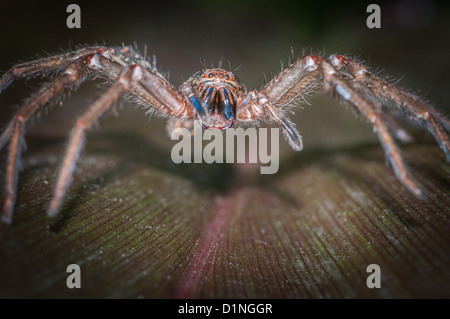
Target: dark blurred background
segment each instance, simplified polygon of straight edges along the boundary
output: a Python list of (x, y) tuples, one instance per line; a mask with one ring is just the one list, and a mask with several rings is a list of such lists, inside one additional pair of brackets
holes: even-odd
[[(184, 1), (93, 1), (11, 1), (7, 0), (0, 3), (0, 70), (5, 71), (18, 62), (49, 54), (68, 50), (80, 44), (105, 44), (110, 46), (136, 42), (139, 46), (148, 45), (148, 53), (156, 55), (159, 66), (165, 71), (170, 71), (170, 80), (177, 87), (192, 74), (206, 65), (217, 65), (222, 59), (224, 66), (236, 69), (237, 76), (250, 88), (258, 88), (264, 84), (264, 74), (269, 78), (278, 72), (282, 61), (286, 65), (292, 49), (296, 56), (302, 56), (302, 51), (350, 54), (365, 60), (372, 68), (396, 79), (401, 79), (400, 85), (431, 100), (438, 109), (448, 114), (448, 98), (450, 41), (449, 4), (423, 0), (371, 1), (301, 1), (289, 0), (267, 1), (210, 1), (206, 0)], [(308, 145), (308, 134), (311, 142), (314, 134), (318, 143), (333, 143), (340, 138), (339, 131), (344, 125), (337, 123), (341, 114), (353, 130), (361, 128), (362, 134), (349, 134), (353, 138), (375, 138), (368, 126), (355, 122), (352, 114), (347, 115), (342, 108), (326, 105), (330, 99), (312, 98), (313, 107), (308, 107), (295, 118)], [(18, 84), (0, 97), (0, 125), (4, 125), (13, 110), (38, 84)], [(67, 29), (66, 24), (66, 8), (71, 2), (81, 6), (81, 29)], [(365, 25), (368, 14), (365, 9), (373, 1), (381, 6), (381, 29), (370, 29)], [(67, 108), (60, 114), (72, 123), (71, 109)], [(94, 97), (99, 92), (95, 88), (87, 89), (81, 92)], [(143, 118), (141, 124), (149, 125), (140, 112), (135, 115)], [(51, 119), (49, 123), (57, 124), (62, 122)], [(162, 121), (153, 121), (159, 126)], [(126, 114), (136, 114), (128, 110)]]

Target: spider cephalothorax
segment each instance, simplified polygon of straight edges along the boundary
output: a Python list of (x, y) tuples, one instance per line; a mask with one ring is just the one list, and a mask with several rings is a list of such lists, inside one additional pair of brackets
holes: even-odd
[(236, 109), (238, 101), (242, 96), (246, 94), (246, 87), (235, 77), (233, 73), (222, 69), (216, 68), (214, 69), (206, 69), (193, 75), (188, 81), (181, 86), (180, 90), (188, 95), (192, 92), (193, 94), (190, 98), (193, 103), (196, 107), (201, 106), (200, 113), (206, 112), (206, 119), (202, 124), (204, 129), (214, 128), (223, 130), (229, 128), (233, 125), (236, 118)]
[(204, 128), (226, 129), (236, 124), (257, 123), (262, 121), (278, 123), (285, 137), (295, 151), (303, 148), (301, 135), (286, 116), (288, 109), (296, 106), (308, 96), (321, 89), (324, 93), (339, 97), (344, 102), (350, 105), (372, 124), (384, 149), (387, 158), (399, 180), (416, 196), (422, 197), (423, 191), (408, 171), (394, 138), (405, 139), (393, 115), (405, 116), (424, 127), (433, 135), (450, 161), (449, 120), (420, 98), (405, 92), (373, 74), (361, 63), (349, 57), (338, 55), (327, 57), (309, 55), (296, 60), (259, 90), (248, 91), (232, 73), (221, 69), (207, 69), (194, 75), (177, 90), (157, 70), (155, 64), (129, 46), (113, 47), (90, 47), (17, 65), (5, 73), (0, 79), (0, 92), (16, 79), (38, 76), (47, 76), (53, 79), (34, 95), (19, 109), (0, 135), (0, 149), (9, 142), (6, 176), (6, 195), (3, 207), (2, 220), (11, 223), (17, 191), (18, 170), (23, 142), (25, 123), (41, 109), (75, 88), (83, 81), (101, 76), (113, 84), (76, 120), (58, 175), (48, 211), (49, 216), (57, 215), (61, 207), (85, 139), (86, 131), (122, 96), (126, 94), (133, 100), (150, 108), (158, 113), (173, 118), (179, 126), (199, 119)]

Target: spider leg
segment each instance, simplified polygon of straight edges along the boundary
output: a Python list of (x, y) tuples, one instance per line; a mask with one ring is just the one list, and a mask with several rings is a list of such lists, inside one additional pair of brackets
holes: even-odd
[(399, 149), (391, 136), (386, 124), (383, 113), (381, 113), (381, 106), (376, 102), (368, 100), (361, 92), (352, 87), (350, 83), (342, 78), (332, 64), (325, 59), (316, 57), (316, 63), (322, 71), (324, 82), (329, 85), (347, 102), (351, 104), (355, 107), (372, 123), (382, 145), (385, 153), (394, 170), (397, 177), (415, 196), (422, 197), (423, 193), (417, 182), (411, 177), (403, 160)]
[[(40, 59), (25, 63), (16, 65), (0, 77), (0, 93), (10, 85), (15, 80), (25, 77), (30, 77), (38, 75), (46, 76), (52, 73), (71, 72), (80, 73), (82, 70), (82, 63), (87, 61), (87, 67), (89, 67), (93, 58), (97, 55), (101, 55), (110, 58), (114, 50), (104, 47), (87, 47), (77, 51)], [(0, 137), (0, 151), (9, 140), (13, 130), (13, 120), (4, 129)], [(25, 121), (41, 107), (49, 103), (46, 102), (36, 108), (34, 103), (28, 103), (19, 113), (25, 113)], [(78, 63), (79, 67), (75, 70), (70, 70), (69, 66), (74, 63)], [(44, 97), (55, 88), (51, 87), (44, 96)], [(55, 90), (55, 94), (51, 96), (53, 98), (57, 96), (59, 91)], [(55, 81), (54, 85), (58, 85), (59, 81)]]
[(24, 105), (18, 110), (13, 119), (8, 125), (0, 137), (0, 150), (10, 140), (7, 162), (6, 175), (6, 198), (3, 207), (2, 220), (7, 223), (11, 223), (17, 190), (18, 172), (24, 137), (24, 125), (40, 108), (46, 105), (52, 100), (77, 83), (82, 81), (81, 73), (82, 69), (81, 62), (76, 62), (71, 65), (60, 75), (42, 89)]
[[(151, 106), (161, 114), (179, 118), (191, 119), (195, 117), (196, 109), (192, 103), (187, 103), (189, 96), (183, 96), (179, 93), (158, 73), (153, 72), (143, 67), (139, 67), (141, 71), (142, 75), (139, 79), (133, 79), (130, 85), (129, 91), (134, 101), (145, 106)], [(108, 80), (112, 81), (117, 78), (123, 67), (122, 65), (129, 66), (129, 62), (119, 55), (112, 55), (110, 59), (99, 54), (92, 57), (89, 63), (89, 68), (98, 71), (98, 75)]]
[(173, 120), (169, 120), (166, 126), (166, 131), (169, 136), (171, 136), (171, 135), (174, 130), (187, 129), (190, 133), (191, 135), (194, 134), (194, 129), (195, 121), (191, 121)]
[[(114, 81), (123, 68), (135, 64), (139, 64), (144, 67), (141, 68), (144, 74), (139, 83), (132, 83), (130, 90), (136, 102), (146, 106), (150, 105), (162, 114), (180, 118), (194, 118), (197, 111), (202, 118), (204, 122), (208, 123), (208, 114), (204, 114), (204, 109), (196, 107), (199, 103), (195, 96), (184, 96), (176, 91), (161, 74), (157, 72), (155, 65), (151, 65), (147, 60), (146, 57), (141, 55), (130, 47), (126, 46), (111, 48), (99, 46), (97, 47), (88, 47), (80, 49), (76, 51), (36, 60), (29, 62), (16, 65), (5, 73), (0, 79), (0, 93), (10, 85), (14, 80), (26, 77), (31, 77), (40, 75), (45, 76), (60, 72), (71, 63), (78, 60), (86, 60), (88, 69), (98, 71), (98, 75), (111, 81)], [(11, 133), (12, 127), (8, 127), (5, 134)], [(189, 99), (190, 103), (186, 103)]]
[(395, 118), (397, 114), (390, 114), (392, 113), (386, 110), (385, 109), (385, 113), (387, 113), (387, 116), (385, 116), (385, 120), (390, 132), (392, 132), (392, 133), (396, 139), (402, 143), (409, 143), (413, 141), (414, 140), (413, 136), (408, 133), (400, 124)]
[(39, 75), (45, 76), (51, 74), (56, 73), (64, 69), (73, 62), (85, 56), (94, 54), (98, 52), (107, 52), (109, 49), (102, 47), (87, 47), (76, 51), (53, 56), (39, 59), (32, 61), (16, 65), (4, 73), (0, 79), (0, 93), (10, 85), (15, 80), (27, 77), (31, 77)]
[[(296, 61), (274, 78), (260, 91), (251, 91), (239, 100), (237, 109), (238, 119), (242, 121), (261, 120), (274, 120), (279, 122), (287, 108), (296, 104), (320, 87), (327, 93), (336, 92), (343, 100), (351, 105), (372, 123), (381, 143), (387, 158), (399, 180), (417, 197), (422, 197), (423, 193), (419, 185), (410, 174), (404, 162), (399, 149), (390, 133), (389, 129), (397, 130), (396, 125), (383, 111), (380, 101), (392, 100), (397, 104), (400, 110), (409, 115), (416, 121), (426, 125), (428, 129), (435, 137), (448, 158), (449, 155), (449, 139), (444, 129), (450, 126), (446, 118), (414, 96), (408, 94), (369, 73), (364, 67), (349, 58), (341, 56), (331, 56), (328, 60), (319, 56), (310, 55)], [(294, 126), (287, 122), (289, 130), (283, 132), (294, 149), (299, 150), (299, 144), (295, 142), (301, 138)], [(399, 131), (394, 132), (400, 140), (407, 141), (410, 137)], [(345, 61), (350, 73), (341, 71)]]
[(187, 97), (177, 92), (156, 70), (154, 65), (148, 70), (149, 64), (137, 65), (146, 59), (135, 52), (128, 51), (128, 47), (109, 48), (105, 47), (89, 47), (73, 52), (17, 65), (5, 73), (0, 79), (0, 92), (6, 88), (11, 82), (17, 79), (39, 75), (48, 76), (59, 74), (24, 105), (5, 128), (0, 136), (0, 149), (10, 140), (6, 180), (6, 197), (1, 218), (6, 223), (11, 223), (17, 191), (18, 170), (23, 143), (24, 129), (25, 122), (41, 108), (46, 105), (76, 84), (85, 80), (84, 73), (89, 74), (88, 71), (94, 71), (96, 75), (113, 82), (111, 88), (100, 97), (83, 115), (72, 130), (70, 141), (61, 167), (58, 175), (53, 197), (48, 212), (49, 216), (54, 216), (58, 213), (75, 167), (76, 162), (84, 142), (85, 132), (97, 118), (107, 110), (110, 105), (126, 92), (136, 101), (147, 106), (152, 106), (162, 114), (182, 119), (194, 119), (197, 111)]
[(362, 65), (354, 60), (348, 57), (340, 55), (332, 55), (329, 60), (337, 69), (347, 67), (354, 77), (355, 81), (360, 83), (361, 85), (369, 88), (373, 96), (383, 101), (393, 101), (400, 111), (408, 116), (413, 121), (425, 127), (433, 135), (446, 156), (448, 161), (450, 161), (450, 139), (446, 131), (450, 129), (450, 121), (431, 106), (419, 99), (418, 97), (403, 91), (371, 73)]
[(60, 209), (66, 192), (71, 180), (75, 167), (76, 162), (81, 152), (84, 142), (86, 132), (98, 118), (108, 110), (112, 104), (118, 100), (128, 89), (132, 80), (140, 78), (142, 75), (141, 68), (135, 64), (126, 68), (122, 71), (113, 85), (104, 93), (80, 116), (72, 130), (67, 148), (60, 168), (58, 174), (53, 196), (49, 205), (48, 211), (48, 215), (52, 217), (56, 216)]
[(17, 190), (18, 172), (18, 168), (20, 160), (21, 153), (23, 145), (23, 137), (24, 133), (23, 124), (23, 117), (17, 117), (12, 126), (12, 137), (10, 141), (9, 153), (8, 154), (8, 162), (6, 172), (6, 182), (5, 186), (6, 190), (6, 198), (3, 206), (2, 221), (8, 224), (10, 224), (12, 220), (13, 210), (15, 202)]
[[(335, 68), (339, 71), (342, 71), (339, 74), (342, 78), (351, 83), (352, 87), (364, 95), (368, 99), (375, 102), (373, 105), (379, 109), (379, 111), (385, 113), (384, 119), (388, 127), (390, 132), (394, 135), (395, 139), (403, 143), (407, 143), (412, 142), (413, 138), (408, 132), (403, 129), (401, 125), (397, 122), (396, 118), (400, 116), (401, 114), (393, 109), (384, 108), (379, 102), (381, 101), (377, 98), (370, 87), (364, 85), (363, 81), (359, 81), (355, 78), (355, 74), (350, 73), (343, 63), (336, 65), (336, 60), (335, 56), (331, 56), (329, 59)], [(333, 89), (328, 86), (323, 88), (325, 92), (331, 94), (333, 93)], [(357, 113), (359, 112), (357, 108), (354, 105), (350, 104)]]
[(316, 92), (318, 88), (322, 85), (321, 72), (315, 67), (311, 66), (308, 57), (305, 57), (292, 64), (275, 77), (259, 91), (251, 91), (245, 96), (238, 101), (236, 117), (238, 121), (247, 122), (255, 120), (272, 120), (277, 122), (280, 126), (284, 136), (294, 150), (300, 151), (303, 147), (302, 138), (295, 126), (285, 115), (289, 107), (294, 106), (305, 100), (311, 94)]
[(49, 205), (48, 211), (48, 215), (52, 217), (57, 215), (61, 207), (65, 194), (70, 183), (75, 168), (75, 164), (80, 154), (85, 138), (85, 133), (98, 118), (116, 101), (127, 91), (143, 102), (154, 107), (159, 110), (174, 117), (193, 116), (194, 112), (192, 108), (187, 104), (181, 95), (174, 89), (170, 85), (162, 76), (135, 64), (122, 67), (122, 64), (130, 63), (128, 61), (120, 60), (120, 56), (111, 55), (111, 59), (105, 57), (100, 54), (96, 54), (88, 57), (88, 68), (98, 71), (99, 75), (109, 80), (116, 79), (113, 85), (86, 110), (77, 121), (74, 128), (72, 130), (64, 158), (59, 171), (52, 199)]

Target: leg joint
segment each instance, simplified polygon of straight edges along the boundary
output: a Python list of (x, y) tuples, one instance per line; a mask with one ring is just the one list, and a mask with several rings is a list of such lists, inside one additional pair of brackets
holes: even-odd
[(313, 71), (317, 69), (319, 65), (319, 63), (321, 59), (319, 56), (311, 55), (309, 55), (305, 57), (305, 64), (304, 68), (308, 71)]
[(371, 123), (375, 124), (376, 125), (380, 118), (380, 117), (379, 113), (374, 112), (367, 114), (367, 117)]
[(75, 81), (79, 76), (80, 75), (79, 70), (78, 68), (74, 66), (70, 66), (63, 72), (63, 76), (64, 75), (68, 77), (70, 81)]
[(106, 48), (100, 48), (98, 49), (97, 49), (96, 53), (101, 56), (106, 58), (110, 59), (112, 58), (111, 53), (112, 53), (112, 49)]
[(418, 114), (418, 118), (425, 120), (428, 120), (430, 118), (430, 114), (429, 111), (422, 111)]
[(18, 114), (14, 115), (13, 121), (16, 123), (21, 123), (21, 124), (25, 122), (26, 120), (25, 116), (21, 113), (16, 113)]
[(368, 72), (363, 66), (361, 69), (356, 72), (354, 76), (355, 76), (356, 79), (358, 79), (366, 76)]
[(87, 128), (88, 126), (87, 122), (83, 119), (78, 119), (75, 124), (75, 127), (80, 129), (84, 129), (83, 130)]
[(337, 68), (339, 69), (344, 65), (345, 61), (345, 57), (342, 55), (338, 55), (332, 54), (334, 55), (330, 55), (329, 59), (332, 65)]

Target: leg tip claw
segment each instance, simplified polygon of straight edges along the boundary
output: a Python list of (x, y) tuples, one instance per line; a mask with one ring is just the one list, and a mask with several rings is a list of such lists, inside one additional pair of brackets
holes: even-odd
[(49, 208), (47, 211), (47, 216), (51, 218), (53, 218), (57, 216), (58, 214), (58, 210), (54, 210)]
[(10, 216), (2, 215), (1, 220), (4, 223), (8, 225), (10, 225), (12, 222), (12, 217)]

